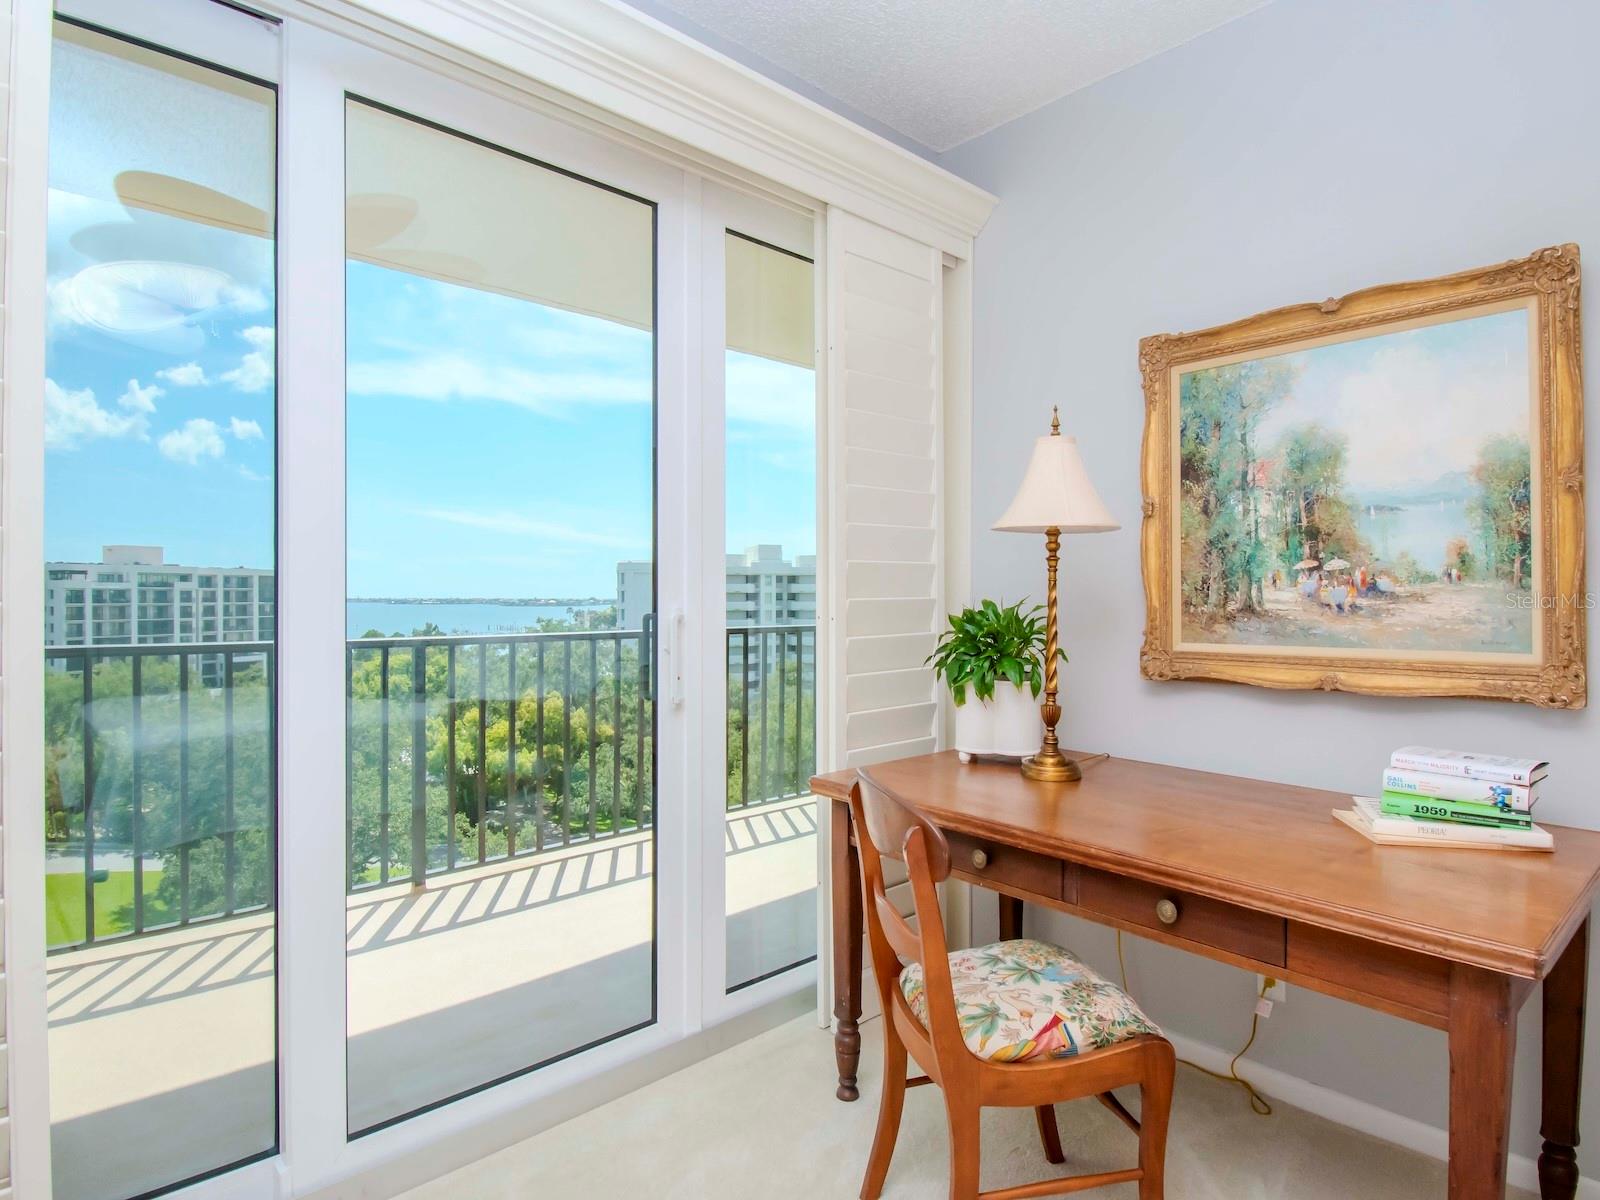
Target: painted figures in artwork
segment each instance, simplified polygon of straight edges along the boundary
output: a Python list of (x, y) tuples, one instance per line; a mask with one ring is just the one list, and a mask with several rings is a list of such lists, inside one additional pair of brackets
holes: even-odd
[(1309, 648), (1530, 654), (1533, 647), (1533, 605), (1518, 602), (1532, 585), (1534, 529), (1530, 443), (1529, 312), (1521, 308), (1184, 371), (1179, 385), (1180, 565), (1183, 642)]

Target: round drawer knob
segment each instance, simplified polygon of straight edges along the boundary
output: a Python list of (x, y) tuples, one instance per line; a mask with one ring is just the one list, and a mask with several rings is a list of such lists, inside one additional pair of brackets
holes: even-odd
[(1179, 918), (1179, 910), (1177, 905), (1173, 900), (1164, 898), (1158, 902), (1155, 909), (1157, 918), (1164, 924), (1169, 925), (1175, 924)]
[(971, 861), (974, 868), (980, 871), (986, 869), (989, 863), (989, 857), (986, 851), (981, 848), (975, 848), (971, 854)]

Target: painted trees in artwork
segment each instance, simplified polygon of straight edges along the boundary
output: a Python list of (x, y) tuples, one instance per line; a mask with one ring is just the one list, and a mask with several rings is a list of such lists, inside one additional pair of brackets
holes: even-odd
[(1186, 550), (1183, 578), (1185, 604), (1196, 611), (1249, 613), (1262, 607), (1262, 579), (1269, 563), (1264, 533), (1264, 467), (1259, 454), (1257, 431), (1264, 414), (1286, 393), (1293, 380), (1294, 370), (1280, 361), (1267, 360), (1224, 365), (1182, 377), (1180, 445), (1184, 539)]
[(1470, 514), (1482, 547), (1482, 570), (1493, 578), (1520, 589), (1528, 584), (1531, 553), (1532, 527), (1530, 449), (1526, 438), (1501, 434), (1485, 441), (1471, 473), (1475, 489)]
[(1292, 427), (1279, 442), (1274, 457), (1273, 481), (1279, 501), (1278, 522), (1282, 561), (1290, 569), (1299, 561), (1365, 557), (1365, 547), (1357, 526), (1355, 507), (1347, 496), (1345, 480), (1347, 441), (1345, 436), (1313, 422)]

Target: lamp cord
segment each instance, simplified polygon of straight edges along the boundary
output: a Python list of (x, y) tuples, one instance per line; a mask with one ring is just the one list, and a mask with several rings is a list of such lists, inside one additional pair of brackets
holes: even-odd
[[(1270, 1103), (1251, 1082), (1239, 1074), (1237, 1068), (1238, 1063), (1252, 1047), (1258, 1035), (1261, 1016), (1258, 1010), (1253, 1014), (1250, 1035), (1244, 1044), (1231, 1060), (1226, 1074), (1212, 1070), (1190, 1060), (1179, 1057), (1176, 1061), (1220, 1081), (1241, 1087), (1248, 1095), (1250, 1107), (1255, 1114), (1265, 1117), (1272, 1115), (1273, 1109)], [(1123, 934), (1121, 930), (1116, 930), (1116, 945), (1122, 988), (1124, 992), (1129, 992), (1123, 945)], [(1264, 979), (1257, 1000), (1265, 998), (1271, 982)]]

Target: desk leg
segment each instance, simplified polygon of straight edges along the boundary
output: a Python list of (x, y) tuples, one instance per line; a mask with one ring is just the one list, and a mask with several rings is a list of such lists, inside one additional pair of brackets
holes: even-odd
[(1023, 935), (1023, 900), (1002, 893), (997, 893), (999, 907), (998, 924), (999, 940), (1004, 941), (1020, 939)]
[(1505, 1200), (1512, 1072), (1516, 1033), (1516, 1013), (1510, 977), (1457, 963), (1453, 968), (1450, 985), (1449, 1068), (1450, 1082), (1448, 1200)]
[(858, 1099), (857, 1076), (861, 1042), (858, 1024), (862, 1008), (862, 972), (863, 908), (857, 851), (850, 841), (851, 814), (847, 803), (836, 801), (832, 804), (830, 832), (833, 973), (836, 1065), (838, 1077), (837, 1098), (845, 1102)]
[(1574, 1200), (1579, 1180), (1575, 1149), (1579, 1140), (1578, 1122), (1583, 1054), (1589, 928), (1587, 919), (1579, 928), (1547, 978), (1543, 987), (1542, 1148), (1538, 1163), (1541, 1200)]

